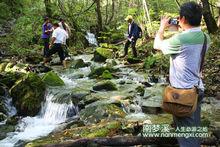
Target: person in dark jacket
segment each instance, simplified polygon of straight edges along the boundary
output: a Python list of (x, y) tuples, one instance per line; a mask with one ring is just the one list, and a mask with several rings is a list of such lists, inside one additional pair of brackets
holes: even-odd
[(136, 42), (139, 37), (139, 31), (138, 26), (134, 21), (132, 16), (130, 15), (128, 15), (125, 20), (127, 21), (129, 25), (128, 26), (128, 36), (124, 49), (124, 53), (121, 57), (123, 58), (124, 57), (128, 54), (128, 49), (131, 44), (132, 52), (134, 57), (137, 57), (137, 53), (136, 49), (135, 45), (136, 47)]

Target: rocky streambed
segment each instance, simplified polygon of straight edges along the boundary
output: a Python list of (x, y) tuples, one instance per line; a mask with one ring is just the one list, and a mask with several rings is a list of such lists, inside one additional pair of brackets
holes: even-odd
[[(17, 63), (13, 63), (6, 60), (2, 61), (0, 65), (1, 76), (0, 83), (0, 131), (0, 146), (26, 146), (30, 147), (61, 143), (82, 138), (106, 137), (121, 136), (137, 136), (141, 134), (142, 130), (140, 126), (144, 124), (171, 124), (172, 120), (172, 116), (163, 112), (161, 108), (162, 92), (166, 82), (165, 78), (161, 75), (160, 77), (155, 77), (147, 74), (143, 71), (139, 71), (137, 66), (131, 67), (116, 59), (108, 59), (95, 52), (95, 59), (93, 55), (80, 55), (73, 58), (69, 63), (69, 69), (63, 70), (60, 66), (52, 65), (52, 69), (39, 66), (40, 67)], [(202, 107), (202, 121), (204, 126), (208, 126), (211, 131), (219, 129), (220, 123), (219, 110), (219, 101), (213, 98), (205, 98)], [(113, 54), (108, 54), (114, 58)], [(52, 70), (48, 72), (45, 71)]]

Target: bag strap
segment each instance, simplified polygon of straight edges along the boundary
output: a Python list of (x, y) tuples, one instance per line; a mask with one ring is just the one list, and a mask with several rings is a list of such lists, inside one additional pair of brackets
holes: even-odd
[(201, 60), (200, 69), (200, 73), (201, 73), (203, 68), (205, 56), (207, 45), (207, 38), (204, 32), (204, 42), (203, 47), (201, 53)]

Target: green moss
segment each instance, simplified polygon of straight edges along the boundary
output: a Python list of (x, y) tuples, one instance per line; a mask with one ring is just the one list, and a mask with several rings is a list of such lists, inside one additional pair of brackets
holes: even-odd
[(101, 77), (104, 79), (112, 79), (113, 77), (111, 73), (107, 70), (106, 70), (102, 73)]
[(52, 144), (61, 143), (66, 141), (71, 140), (82, 138), (88, 138), (103, 137), (115, 135), (117, 135), (116, 132), (120, 132), (119, 131), (121, 128), (121, 122), (115, 121), (108, 122), (104, 121), (95, 125), (93, 125), (68, 129), (58, 133), (52, 134), (50, 136), (39, 139), (27, 144), (25, 147), (34, 147)]
[(27, 116), (25, 115), (32, 116), (36, 115), (39, 111), (41, 106), (41, 102), (44, 100), (44, 96), (45, 90), (46, 88), (44, 83), (38, 75), (34, 73), (29, 73), (17, 81), (16, 82), (14, 86), (9, 90), (10, 94), (11, 95), (13, 99), (13, 103), (14, 103), (17, 109), (18, 113), (18, 115)]
[(112, 73), (118, 71), (118, 69), (116, 69), (106, 66), (108, 67), (100, 67), (92, 69), (89, 75), (90, 78), (96, 78), (102, 75), (104, 71), (105, 72), (106, 70)]
[(47, 73), (42, 77), (42, 79), (47, 85), (52, 86), (64, 86), (65, 84), (63, 80), (55, 73), (52, 71), (51, 71)]
[(94, 54), (94, 56), (93, 60), (96, 62), (105, 62), (106, 60), (107, 59), (112, 58), (113, 50), (105, 48), (98, 47), (100, 48), (97, 48)]
[(93, 86), (93, 90), (100, 91), (104, 90), (107, 91), (112, 91), (117, 90), (117, 88), (116, 84), (110, 81), (102, 81), (98, 83)]
[(5, 69), (7, 65), (7, 63), (5, 62), (1, 63), (0, 64), (0, 72), (6, 71), (5, 70)]

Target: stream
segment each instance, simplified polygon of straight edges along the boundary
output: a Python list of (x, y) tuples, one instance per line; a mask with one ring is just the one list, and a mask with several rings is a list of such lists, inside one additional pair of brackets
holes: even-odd
[[(22, 146), (26, 142), (48, 135), (52, 132), (61, 130), (70, 122), (79, 119), (79, 111), (78, 106), (75, 106), (67, 95), (71, 92), (72, 89), (79, 87), (83, 88), (87, 90), (91, 90), (91, 86), (95, 84), (96, 80), (87, 78), (90, 71), (90, 67), (88, 67), (77, 69), (71, 69), (64, 71), (59, 72), (59, 67), (54, 67), (58, 72), (60, 77), (64, 82), (66, 86), (55, 88), (57, 87), (48, 87), (45, 97), (45, 101), (42, 105), (41, 110), (37, 116), (33, 117), (26, 117), (21, 119), (16, 127), (16, 131), (7, 134), (9, 135), (4, 139), (0, 141), (0, 146), (3, 147)], [(129, 68), (121, 68), (121, 71), (117, 74), (121, 75), (119, 79), (112, 79), (111, 81), (117, 84), (124, 80), (127, 84), (120, 86), (119, 91), (98, 92), (95, 94), (102, 97), (111, 98), (107, 99), (90, 104), (95, 105), (98, 103), (110, 103), (115, 100), (114, 97), (125, 97), (131, 95), (128, 93), (137, 87), (142, 84), (139, 83), (147, 80), (144, 74), (136, 73), (133, 69)], [(124, 106), (124, 111), (126, 111), (128, 119), (147, 119), (146, 115), (142, 112), (141, 107), (141, 97), (135, 94), (135, 101), (133, 105), (129, 106)], [(91, 61), (93, 55), (81, 55), (74, 57), (74, 60), (78, 59), (82, 59), (86, 62), (90, 62), (92, 66), (98, 67), (105, 66), (102, 64)], [(72, 78), (78, 74), (82, 74), (85, 76), (82, 78)], [(9, 106), (14, 109), (11, 115), (15, 115), (15, 111), (13, 106)], [(117, 64), (116, 68), (122, 67), (122, 64)], [(8, 106), (12, 103), (8, 102)], [(131, 109), (133, 110), (131, 113)]]

